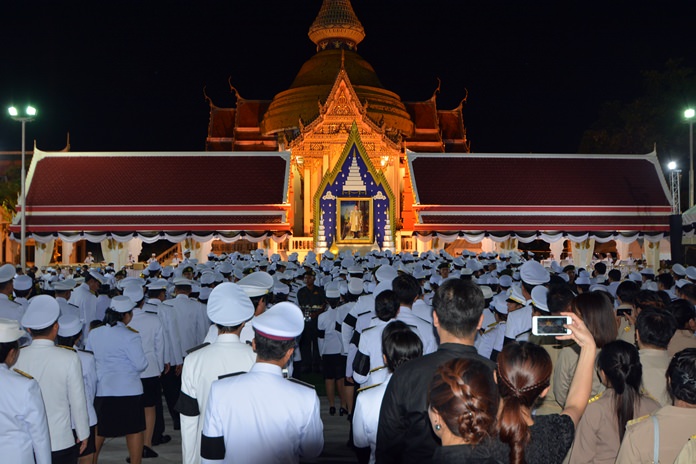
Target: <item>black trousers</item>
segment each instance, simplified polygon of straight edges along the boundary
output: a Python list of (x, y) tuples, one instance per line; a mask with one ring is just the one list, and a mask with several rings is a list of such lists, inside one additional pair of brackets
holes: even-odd
[(56, 451), (51, 452), (52, 459), (52, 464), (77, 464), (79, 455), (79, 443), (73, 446), (62, 450)]
[(180, 429), (180, 418), (179, 414), (174, 408), (178, 399), (181, 389), (181, 377), (175, 373), (175, 368), (173, 365), (168, 373), (162, 376), (161, 381), (163, 392), (169, 413), (171, 415), (175, 430)]
[(318, 322), (316, 318), (313, 318), (306, 322), (300, 340), (300, 350), (302, 358), (301, 364), (304, 371), (311, 371), (320, 372), (321, 360), (318, 345)]

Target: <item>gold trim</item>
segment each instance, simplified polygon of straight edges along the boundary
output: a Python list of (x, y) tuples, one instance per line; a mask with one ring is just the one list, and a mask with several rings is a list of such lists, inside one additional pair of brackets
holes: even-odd
[[(314, 207), (314, 212), (313, 216), (315, 225), (320, 223), (320, 214), (321, 210), (320, 206), (321, 198), (325, 190), (328, 185), (334, 183), (344, 163), (350, 154), (353, 145), (355, 145), (357, 151), (361, 157), (377, 186), (381, 185), (385, 190), (389, 203), (389, 216), (391, 227), (391, 236), (395, 238), (395, 227), (396, 223), (395, 218), (395, 197), (387, 180), (383, 173), (376, 170), (361, 140), (357, 123), (353, 120), (349, 135), (341, 155), (337, 160), (332, 170), (324, 176), (315, 193), (313, 201)], [(339, 243), (348, 243), (338, 241), (338, 232), (336, 228), (334, 231), (334, 244)], [(315, 226), (313, 235), (315, 244), (318, 240), (318, 227)], [(370, 197), (349, 197), (352, 199), (373, 199)], [(338, 203), (336, 206), (338, 214)], [(367, 242), (358, 242), (362, 244)], [(374, 232), (373, 235), (372, 233), (374, 243)]]

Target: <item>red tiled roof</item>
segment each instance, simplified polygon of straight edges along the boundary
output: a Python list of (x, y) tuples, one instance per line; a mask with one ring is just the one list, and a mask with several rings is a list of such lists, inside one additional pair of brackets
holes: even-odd
[(655, 154), (630, 156), (626, 155), (531, 155), (459, 154), (443, 155), (408, 153), (416, 200), (415, 208), (420, 218), (416, 230), (593, 230), (668, 230), (671, 208), (666, 186)]
[(29, 170), (27, 189), (27, 231), (72, 230), (133, 230), (286, 230), (290, 227), (286, 224), (289, 153), (258, 153), (241, 155), (236, 153), (47, 153), (38, 151)]

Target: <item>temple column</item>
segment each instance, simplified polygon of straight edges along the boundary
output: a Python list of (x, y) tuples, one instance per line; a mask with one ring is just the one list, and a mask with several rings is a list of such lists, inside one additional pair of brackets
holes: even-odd
[(312, 181), (311, 170), (309, 166), (309, 160), (305, 159), (304, 175), (303, 206), (303, 236), (309, 236), (310, 232), (310, 225), (311, 215), (310, 211), (312, 192)]

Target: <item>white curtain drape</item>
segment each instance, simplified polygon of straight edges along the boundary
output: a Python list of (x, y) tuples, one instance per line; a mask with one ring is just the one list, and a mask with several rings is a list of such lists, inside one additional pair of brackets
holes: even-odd
[(550, 250), (552, 255), (552, 259), (556, 261), (561, 262), (561, 256), (563, 252), (564, 246), (564, 240), (558, 240), (550, 243)]
[(112, 238), (109, 238), (101, 242), (101, 248), (104, 259), (107, 263), (113, 262), (115, 269), (119, 269), (127, 264), (128, 250), (128, 244), (123, 242), (118, 241)]
[(589, 271), (594, 250), (594, 239), (588, 239), (579, 242), (571, 241), (573, 262), (576, 268), (583, 268)]
[(481, 248), (483, 252), (489, 253), (495, 251), (496, 247), (494, 241), (487, 237), (481, 240)]
[(128, 257), (128, 254), (132, 254), (133, 258), (137, 261), (140, 254), (142, 250), (142, 246), (143, 242), (140, 238), (134, 237), (127, 243), (126, 261)]
[(629, 257), (629, 250), (631, 242), (625, 242), (621, 240), (616, 240), (616, 246), (618, 258), (620, 260), (627, 260)]
[(61, 261), (63, 265), (67, 265), (70, 264), (71, 260), (70, 260), (73, 250), (73, 243), (71, 242), (62, 241), (62, 250)]
[(47, 267), (50, 263), (52, 259), (53, 255), (54, 244), (55, 240), (52, 239), (44, 243), (36, 242), (35, 247), (35, 265), (40, 269)]

